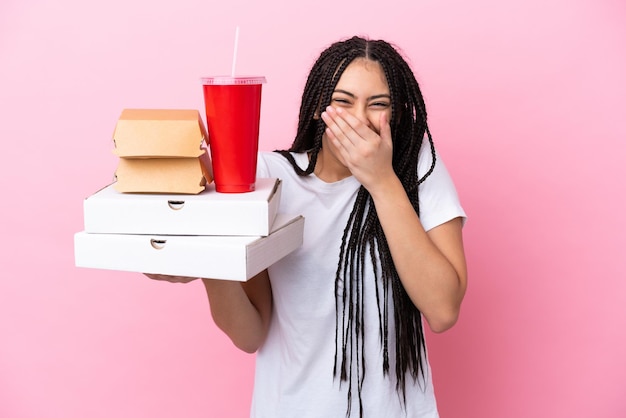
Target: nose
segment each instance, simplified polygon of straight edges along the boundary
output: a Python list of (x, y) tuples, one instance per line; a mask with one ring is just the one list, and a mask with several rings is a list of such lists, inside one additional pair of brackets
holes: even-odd
[(360, 106), (356, 106), (356, 107), (352, 109), (352, 114), (357, 118), (364, 124), (370, 128), (374, 127), (369, 119), (366, 107)]

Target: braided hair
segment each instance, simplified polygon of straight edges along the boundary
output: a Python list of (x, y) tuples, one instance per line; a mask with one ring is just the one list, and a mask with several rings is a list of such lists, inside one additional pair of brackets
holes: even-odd
[[(369, 256), (373, 264), (383, 362), (383, 373), (388, 376), (390, 367), (388, 338), (389, 330), (389, 312), (393, 313), (395, 333), (395, 362), (396, 388), (405, 404), (407, 375), (416, 381), (420, 375), (424, 376), (425, 343), (420, 311), (412, 302), (401, 283), (371, 197), (367, 190), (361, 185), (343, 234), (335, 280), (336, 316), (336, 346), (334, 376), (348, 382), (348, 416), (350, 412), (353, 377), (356, 383), (361, 417), (363, 413), (361, 391), (365, 376), (364, 341), (364, 318), (363, 295), (365, 260)], [(289, 150), (276, 151), (289, 161), (298, 175), (305, 176), (313, 173), (322, 144), (325, 125), (318, 114), (330, 104), (333, 92), (346, 67), (358, 57), (377, 62), (382, 66), (390, 90), (391, 102), (391, 125), (393, 148), (392, 166), (403, 185), (415, 211), (419, 215), (418, 187), (433, 171), (436, 159), (432, 137), (428, 128), (425, 105), (419, 86), (408, 64), (392, 45), (382, 40), (370, 40), (358, 37), (334, 43), (323, 51), (313, 66), (306, 82), (302, 98), (296, 136)], [(422, 178), (418, 178), (418, 155), (425, 133), (429, 139), (433, 164)], [(310, 159), (307, 169), (299, 168), (291, 153), (309, 152)]]

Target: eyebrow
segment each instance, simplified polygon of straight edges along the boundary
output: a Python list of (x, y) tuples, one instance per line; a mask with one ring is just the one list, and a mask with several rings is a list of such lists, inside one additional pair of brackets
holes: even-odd
[[(390, 95), (388, 94), (377, 94), (379, 95), (374, 95), (367, 98), (368, 102), (370, 100), (382, 98), (386, 98), (390, 99)], [(351, 97), (352, 98), (356, 98), (356, 96), (352, 93), (348, 91), (340, 89), (336, 89), (335, 88), (334, 93), (342, 93)]]

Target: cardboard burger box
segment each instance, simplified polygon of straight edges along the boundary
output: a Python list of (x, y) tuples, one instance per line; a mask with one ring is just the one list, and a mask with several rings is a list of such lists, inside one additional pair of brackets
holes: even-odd
[(201, 148), (202, 142), (207, 136), (206, 130), (198, 110), (182, 109), (124, 109), (116, 125), (113, 135), (114, 147), (114, 154), (122, 158), (196, 157), (200, 156), (204, 152)]
[(279, 207), (282, 183), (278, 178), (257, 178), (255, 191), (245, 193), (216, 193), (214, 184), (209, 184), (204, 192), (194, 195), (145, 194), (130, 194), (118, 192), (112, 184), (87, 197), (83, 203), (85, 233), (146, 234), (175, 235), (214, 235), (265, 236), (269, 235)]
[(205, 145), (207, 132), (199, 112), (195, 110), (185, 109), (124, 109), (117, 123), (113, 134), (114, 152), (120, 159), (116, 174), (115, 188), (120, 192), (139, 193), (172, 193), (195, 194), (204, 190), (204, 186), (212, 181), (211, 161)]
[(75, 234), (75, 265), (80, 267), (147, 273), (177, 275), (189, 277), (198, 277), (240, 281), (246, 281), (300, 247), (303, 241), (304, 217), (278, 214), (269, 235), (265, 237), (237, 236), (189, 236), (110, 234), (96, 234), (83, 231)]
[(206, 184), (212, 180), (211, 172), (210, 159), (206, 151), (201, 156), (194, 158), (120, 158), (115, 174), (116, 181), (113, 187), (119, 192), (126, 193), (144, 193), (197, 194), (205, 190)]

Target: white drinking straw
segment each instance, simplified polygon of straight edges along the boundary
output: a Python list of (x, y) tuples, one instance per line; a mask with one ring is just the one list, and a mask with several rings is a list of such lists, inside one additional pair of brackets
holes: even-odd
[(238, 46), (239, 30), (239, 26), (236, 27), (235, 36), (234, 49), (231, 73), (231, 77), (235, 77), (235, 71), (237, 55)]

